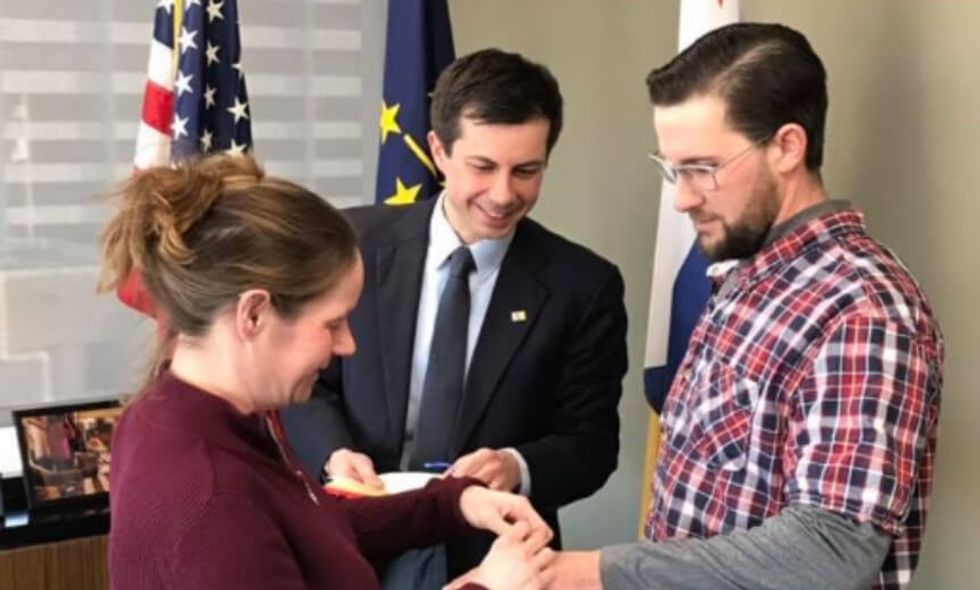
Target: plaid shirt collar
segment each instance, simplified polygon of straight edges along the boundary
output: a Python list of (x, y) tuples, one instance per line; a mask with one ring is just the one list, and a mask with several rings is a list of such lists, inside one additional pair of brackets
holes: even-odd
[(801, 253), (815, 244), (837, 239), (848, 234), (866, 232), (863, 214), (851, 208), (847, 201), (826, 201), (805, 210), (772, 230), (766, 244), (754, 257), (745, 260), (730, 269), (733, 274), (731, 280), (740, 288), (746, 288), (757, 282), (762, 280), (797, 259)]

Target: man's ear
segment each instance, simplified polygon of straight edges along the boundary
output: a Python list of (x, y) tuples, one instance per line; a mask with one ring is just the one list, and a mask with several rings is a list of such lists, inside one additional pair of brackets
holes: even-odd
[(797, 123), (788, 123), (781, 126), (774, 135), (770, 146), (775, 148), (773, 165), (774, 169), (780, 173), (785, 174), (805, 166), (806, 153), (808, 144), (808, 139), (805, 129)]
[(268, 322), (269, 314), (275, 312), (272, 305), (270, 293), (264, 289), (251, 289), (240, 294), (235, 309), (236, 330), (240, 338), (247, 340), (254, 339), (258, 335)]
[(448, 162), (449, 155), (443, 144), (435, 132), (430, 130), (427, 134), (427, 139), (434, 162), (439, 171), (445, 176), (445, 168)]

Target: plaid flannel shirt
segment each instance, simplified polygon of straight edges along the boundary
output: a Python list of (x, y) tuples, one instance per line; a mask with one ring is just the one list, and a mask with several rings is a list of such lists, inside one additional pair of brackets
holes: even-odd
[(943, 341), (925, 294), (894, 255), (867, 235), (860, 213), (848, 210), (817, 216), (765, 246), (755, 257), (734, 269), (727, 288), (714, 295), (693, 334), (662, 414), (663, 434), (646, 532), (651, 540), (691, 537), (703, 538), (757, 526), (789, 505), (810, 505), (874, 525), (894, 538), (874, 588), (905, 588), (914, 572), (922, 542), (932, 481), (942, 381)]

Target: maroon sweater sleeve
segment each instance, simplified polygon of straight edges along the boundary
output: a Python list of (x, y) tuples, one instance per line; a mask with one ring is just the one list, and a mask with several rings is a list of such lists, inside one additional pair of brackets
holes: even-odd
[(447, 478), (433, 480), (421, 490), (381, 497), (338, 501), (346, 512), (356, 536), (360, 551), (371, 561), (386, 561), (409, 549), (434, 545), (453, 538), (470, 534), (477, 531), (466, 523), (459, 506), (460, 496), (465, 488), (472, 485), (482, 485), (478, 481), (467, 478)]

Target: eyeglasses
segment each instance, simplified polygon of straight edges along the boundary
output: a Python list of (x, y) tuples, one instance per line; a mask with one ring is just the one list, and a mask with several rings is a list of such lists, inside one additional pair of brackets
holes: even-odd
[(648, 158), (657, 164), (658, 170), (666, 180), (672, 184), (676, 184), (682, 179), (688, 186), (697, 191), (710, 191), (719, 189), (716, 174), (723, 168), (734, 162), (752, 150), (771, 140), (772, 136), (768, 136), (756, 142), (718, 164), (711, 165), (703, 164), (685, 164), (676, 166), (661, 156), (653, 153), (648, 154)]

